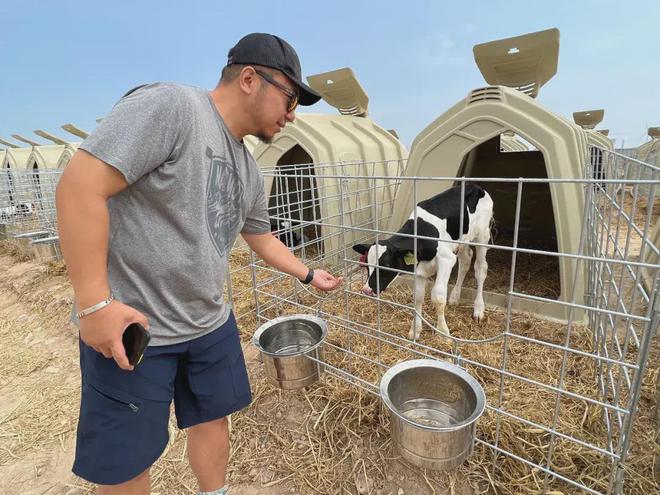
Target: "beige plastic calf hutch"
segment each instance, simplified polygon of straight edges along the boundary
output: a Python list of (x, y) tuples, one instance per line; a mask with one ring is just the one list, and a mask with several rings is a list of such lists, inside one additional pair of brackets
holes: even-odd
[(47, 168), (55, 168), (59, 169), (65, 167), (81, 143), (79, 142), (70, 142), (46, 132), (42, 130), (36, 130), (34, 133), (53, 142), (57, 145), (61, 145), (64, 147), (54, 167), (47, 165)]
[(588, 144), (604, 149), (611, 151), (614, 151), (614, 141), (598, 130), (586, 130)]
[[(597, 110), (592, 110), (576, 112), (573, 113), (573, 117), (576, 124), (577, 124), (587, 131), (587, 138), (588, 144), (612, 151), (614, 149), (612, 141), (607, 136), (610, 130), (595, 130), (595, 126), (599, 124), (604, 119), (604, 109), (599, 109)], [(607, 135), (604, 131), (607, 131)]]
[(608, 138), (611, 143), (613, 148), (614, 148), (615, 144), (614, 139), (608, 137), (610, 132), (610, 130), (608, 129), (596, 129), (595, 131), (600, 134)]
[(638, 147), (636, 155), (637, 159), (656, 166), (660, 165), (660, 127), (650, 127), (648, 130), (648, 134), (651, 140)]
[(0, 138), (0, 145), (6, 146), (8, 148), (19, 148), (19, 146), (14, 143), (13, 143), (2, 138)]
[[(3, 171), (10, 171), (25, 170), (28, 159), (33, 149), (20, 147), (6, 141), (2, 140), (3, 143), (9, 146), (2, 155), (0, 163), (0, 169)], [(0, 199), (2, 199), (0, 206), (12, 206), (18, 199), (19, 195), (17, 185), (12, 178), (12, 174), (7, 174), (2, 184), (0, 184)], [(6, 228), (3, 235), (7, 235)]]
[(529, 151), (528, 147), (521, 141), (518, 138), (512, 131), (506, 131), (500, 135), (500, 150), (504, 152), (514, 152)]
[[(648, 134), (651, 140), (643, 144), (637, 149), (635, 157), (642, 162), (660, 168), (660, 127), (652, 127), (648, 129)], [(660, 173), (655, 171), (654, 169), (645, 165), (641, 165), (635, 162), (628, 165), (626, 172), (627, 177), (635, 179), (650, 180), (656, 180), (660, 179)], [(650, 196), (651, 184), (643, 184), (638, 186), (638, 192), (645, 196)], [(654, 202), (657, 204), (660, 200), (660, 191), (657, 187), (655, 191)]]
[(57, 168), (60, 169), (64, 168), (69, 162), (71, 158), (78, 148), (81, 143), (77, 142), (75, 143), (67, 143), (59, 159), (57, 164)]
[(81, 129), (75, 125), (71, 123), (69, 123), (61, 126), (61, 128), (74, 135), (82, 139), (86, 139), (87, 138), (89, 134), (88, 132)]
[[(4, 143), (10, 146), (4, 152), (0, 162), (0, 169), (3, 171), (14, 171), (25, 170), (28, 159), (32, 151), (32, 148), (26, 147), (18, 147), (3, 140)], [(21, 200), (20, 193), (21, 185), (17, 184), (10, 174), (3, 174), (4, 178), (3, 183), (0, 184), (0, 206), (6, 207), (15, 205), (15, 203)], [(4, 231), (0, 237), (5, 237), (14, 231), (5, 225), (2, 230)]]
[(604, 115), (604, 109), (596, 109), (598, 110), (593, 110), (574, 112), (573, 117), (576, 124), (585, 129), (594, 129), (596, 125), (603, 121)]
[(17, 140), (25, 143), (32, 147), (36, 146), (40, 146), (42, 143), (37, 142), (33, 140), (27, 138), (21, 135), (17, 134), (12, 134), (12, 137)]
[[(392, 205), (396, 192), (396, 178), (401, 174), (408, 152), (395, 135), (377, 124), (367, 116), (369, 98), (350, 68), (345, 68), (308, 77), (309, 85), (320, 93), (326, 102), (338, 109), (340, 115), (300, 114), (267, 144), (250, 137), (244, 140), (256, 160), (266, 173), (265, 183), (271, 215), (278, 213), (278, 198), (283, 198), (282, 190), (288, 189), (288, 203), (294, 205), (290, 212), (292, 218), (303, 220), (323, 219), (327, 223), (368, 227), (374, 212), (367, 206), (375, 203)], [(323, 246), (326, 255), (338, 250), (342, 239), (348, 245), (360, 234), (346, 230), (340, 237), (340, 228), (322, 227), (304, 233), (310, 238), (324, 237)], [(347, 181), (343, 191), (347, 213), (341, 223), (339, 196), (342, 192), (339, 179), (327, 176), (340, 175), (370, 175), (392, 176), (392, 181), (379, 182), (375, 191), (370, 190), (374, 182), (368, 179)], [(273, 180), (273, 174), (295, 164), (310, 164), (288, 172), (286, 180)], [(301, 198), (308, 207), (299, 208)], [(293, 175), (303, 174), (302, 180)]]
[(608, 161), (611, 157), (608, 153), (604, 157), (601, 148), (612, 152), (614, 149), (614, 145), (612, 141), (601, 133), (595, 130), (595, 126), (602, 122), (604, 115), (604, 109), (593, 110), (574, 112), (573, 115), (574, 122), (584, 129), (586, 133), (588, 145), (591, 146), (589, 159), (594, 169), (594, 178), (601, 179), (601, 178), (610, 179), (615, 177), (607, 177), (607, 172), (610, 168)]
[(42, 145), (33, 147), (32, 151), (27, 161), (26, 166), (27, 170), (37, 170), (55, 169), (65, 148), (65, 145), (52, 144), (54, 145)]
[(2, 165), (2, 169), (25, 170), (26, 168), (27, 162), (32, 152), (32, 147), (22, 147), (20, 148), (11, 148), (7, 149)]
[[(477, 64), (490, 86), (476, 89), (425, 128), (414, 140), (405, 172), (406, 176), (566, 178), (581, 178), (587, 154), (587, 137), (580, 127), (543, 107), (533, 98), (556, 71), (559, 45), (559, 31), (553, 29), (475, 46), (474, 53)], [(582, 186), (576, 184), (529, 183), (524, 185), (520, 221), (519, 248), (543, 238), (555, 247), (544, 249), (568, 253), (578, 252), (581, 223), (579, 212), (583, 211), (585, 199)], [(514, 228), (517, 183), (481, 182), (493, 199), (496, 229), (511, 232)], [(558, 300), (571, 300), (570, 287), (578, 269), (575, 302), (581, 303), (584, 292), (584, 276), (574, 260), (561, 257), (558, 261), (560, 292)], [(400, 189), (389, 230), (396, 231), (409, 216), (414, 201), (412, 181), (404, 181)], [(552, 318), (567, 319), (568, 310), (561, 305), (515, 297), (512, 308), (541, 314)], [(533, 146), (535, 150), (512, 153), (500, 152), (500, 136), (511, 130)], [(449, 181), (420, 181), (416, 184), (417, 202), (446, 190), (454, 184)], [(486, 303), (506, 307), (506, 297), (504, 293), (486, 292)], [(466, 290), (464, 297), (471, 300), (475, 292)]]
[(22, 200), (33, 204), (34, 212), (29, 218), (23, 218), (21, 223), (15, 227), (15, 237), (20, 245), (40, 260), (59, 258), (58, 238), (56, 234), (55, 221), (54, 189), (60, 174), (55, 173), (63, 154), (70, 146), (63, 140), (49, 134), (44, 131), (38, 130), (36, 134), (53, 142), (56, 144), (32, 146), (24, 164), (19, 168), (24, 172), (20, 187)]
[[(83, 141), (77, 141), (73, 142), (67, 142), (67, 147), (62, 155), (58, 164), (58, 168), (64, 168), (68, 163), (73, 155), (77, 150), (82, 142)], [(87, 131), (81, 129), (72, 123), (68, 123), (61, 126), (61, 128), (83, 140), (87, 138), (89, 134)]]
[(65, 147), (64, 145), (54, 144), (52, 145), (42, 145), (33, 147), (26, 163), (25, 169), (32, 172), (31, 179), (32, 201), (40, 201), (43, 194), (43, 188), (42, 183), (45, 179), (49, 184), (53, 181), (51, 176), (42, 176), (48, 170), (56, 169)]

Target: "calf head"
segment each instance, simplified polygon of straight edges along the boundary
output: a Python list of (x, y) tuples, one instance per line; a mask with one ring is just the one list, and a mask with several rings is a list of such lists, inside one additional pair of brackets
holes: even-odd
[(301, 244), (301, 236), (297, 229), (292, 231), (291, 226), (291, 222), (287, 221), (280, 221), (271, 218), (270, 222), (271, 226), (271, 233), (279, 239), (285, 245), (290, 248), (295, 248)]
[(34, 210), (34, 204), (32, 203), (21, 203), (17, 205), (16, 210), (17, 210), (17, 214), (26, 215), (27, 215), (31, 214)]
[(394, 280), (400, 274), (390, 269), (412, 271), (412, 267), (409, 259), (407, 259), (408, 253), (399, 250), (386, 241), (377, 244), (357, 244), (353, 246), (354, 250), (362, 255), (360, 261), (368, 271), (368, 279), (362, 290), (367, 295), (377, 295), (386, 289)]

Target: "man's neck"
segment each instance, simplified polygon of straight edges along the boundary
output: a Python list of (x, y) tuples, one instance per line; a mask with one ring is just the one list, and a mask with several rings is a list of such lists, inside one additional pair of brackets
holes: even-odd
[(219, 86), (209, 93), (213, 101), (215, 107), (230, 132), (238, 141), (242, 141), (245, 135), (249, 134), (245, 120), (246, 114), (240, 108), (238, 95), (233, 95), (230, 89)]

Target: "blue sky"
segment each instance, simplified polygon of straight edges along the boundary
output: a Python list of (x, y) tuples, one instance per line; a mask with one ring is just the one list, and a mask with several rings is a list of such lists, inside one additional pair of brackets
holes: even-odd
[[(635, 146), (647, 140), (646, 128), (660, 123), (660, 58), (657, 52), (660, 23), (660, 1), (562, 1), (544, 2), (494, 1), (354, 1), (314, 2), (287, 1), (253, 2), (141, 0), (123, 1), (72, 1), (1, 0), (0, 7), (0, 73), (0, 138), (18, 133), (43, 142), (31, 132), (39, 128), (70, 138), (59, 126), (70, 121), (89, 131), (127, 89), (144, 82), (173, 81), (209, 88), (215, 87), (229, 48), (243, 35), (253, 31), (271, 32), (289, 41), (298, 51), (305, 75), (351, 66), (370, 98), (369, 115), (384, 128), (396, 129), (406, 147), (432, 121), (475, 88), (485, 84), (471, 53), (474, 44), (555, 27), (561, 32), (558, 74), (540, 90), (539, 102), (553, 111), (572, 119), (572, 111), (605, 108), (605, 119), (599, 127), (610, 129), (617, 146)], [(323, 102), (302, 112), (337, 112)]]

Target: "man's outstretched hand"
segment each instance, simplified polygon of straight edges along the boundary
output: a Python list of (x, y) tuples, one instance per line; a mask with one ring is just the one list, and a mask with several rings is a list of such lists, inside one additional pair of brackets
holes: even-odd
[(320, 270), (314, 270), (314, 277), (311, 282), (311, 285), (320, 290), (325, 291), (330, 291), (334, 290), (340, 286), (343, 281), (343, 277), (336, 277), (332, 275), (324, 270), (318, 269)]

